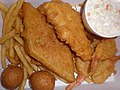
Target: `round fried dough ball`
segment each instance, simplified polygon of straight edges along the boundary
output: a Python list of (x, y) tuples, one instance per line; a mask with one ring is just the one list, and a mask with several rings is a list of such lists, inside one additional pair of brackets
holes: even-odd
[(23, 77), (24, 77), (22, 68), (21, 68), (17, 66), (13, 66), (11, 65), (9, 66), (3, 70), (2, 74), (1, 75), (1, 82), (2, 86), (6, 88), (7, 89), (13, 90), (14, 89), (18, 87), (21, 83), (23, 79)]
[(33, 90), (54, 90), (55, 84), (55, 77), (48, 72), (46, 71), (40, 70), (42, 71), (39, 71), (35, 73), (32, 74), (29, 79), (31, 87)]

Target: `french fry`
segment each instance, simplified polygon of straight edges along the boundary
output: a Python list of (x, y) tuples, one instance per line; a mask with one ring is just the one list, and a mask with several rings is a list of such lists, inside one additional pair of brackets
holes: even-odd
[(22, 82), (18, 89), (19, 90), (24, 90), (25, 85), (28, 77), (27, 71), (25, 67), (23, 67), (24, 75), (23, 81)]
[(0, 38), (0, 44), (6, 43), (4, 42), (8, 40), (11, 38), (15, 35), (15, 30), (12, 30), (11, 32), (5, 35)]
[(14, 39), (12, 37), (10, 40), (10, 47), (9, 51), (10, 57), (14, 58), (15, 57), (14, 44)]
[(15, 52), (15, 57), (14, 58), (17, 63), (18, 61), (20, 65), (21, 62), (16, 53)]
[[(16, 4), (16, 6), (13, 11), (8, 21), (9, 22), (6, 27), (6, 28), (4, 29), (8, 31), (5, 33), (9, 33), (12, 29), (12, 27), (19, 12), (20, 8), (21, 8), (24, 1), (25, 0), (18, 0)], [(9, 46), (9, 41), (5, 41), (7, 42), (5, 43), (8, 50)]]
[[(1, 47), (1, 62), (3, 70), (5, 67), (6, 69), (6, 48), (4, 43)], [(8, 8), (1, 3), (0, 4), (0, 9), (2, 10), (1, 14), (4, 22), (5, 22), (5, 14), (8, 10)], [(6, 35), (5, 34), (5, 26), (4, 28), (5, 24), (4, 23), (2, 31), (2, 36)]]
[[(6, 48), (4, 43), (1, 47), (1, 60), (2, 68), (5, 69), (6, 67)], [(4, 22), (5, 19), (5, 14), (2, 10), (1, 13), (2, 16)], [(6, 35), (5, 34), (5, 31), (2, 31), (2, 36)], [(1, 8), (1, 4), (0, 2), (0, 6)], [(6, 9), (6, 11), (7, 11), (7, 10)]]
[[(6, 14), (5, 18), (4, 19), (4, 23), (2, 31), (3, 36), (4, 35), (8, 33), (7, 24), (10, 22), (8, 22), (11, 15), (11, 14), (16, 6), (16, 3), (14, 4), (9, 8), (7, 13)], [(4, 44), (6, 45), (6, 49), (10, 48), (9, 47), (9, 41), (8, 41)]]
[[(4, 43), (1, 47), (1, 64), (3, 69), (7, 68), (6, 67), (6, 48)], [(1, 14), (4, 22), (5, 17), (5, 13), (2, 11)], [(5, 35), (5, 31), (3, 31), (2, 34), (3, 37)]]
[(24, 54), (26, 58), (27, 61), (33, 69), (33, 70), (38, 71), (38, 67), (34, 64), (33, 64), (29, 61), (32, 59), (28, 56)]
[(5, 13), (2, 11), (1, 10), (1, 15), (4, 22), (5, 17)]
[(23, 46), (24, 45), (24, 41), (19, 35), (15, 35), (13, 38), (20, 44)]
[(25, 0), (17, 0), (19, 1), (15, 4), (17, 4), (11, 15), (11, 18), (10, 16), (9, 22), (7, 26), (8, 31), (9, 33), (12, 28), (13, 23), (14, 23), (17, 16), (19, 12), (20, 8), (21, 8), (24, 1)]
[(31, 62), (32, 63), (38, 66), (39, 66), (43, 65), (38, 61), (32, 59)]
[(8, 60), (14, 65), (17, 65), (21, 62), (14, 60), (16, 59), (9, 56), (7, 56)]
[[(3, 70), (5, 67), (6, 69), (6, 48), (4, 43), (1, 47), (1, 62)], [(6, 32), (2, 32), (3, 37), (5, 33)]]
[(15, 3), (11, 6), (10, 7), (6, 13), (5, 20), (4, 24), (5, 23), (6, 24), (10, 23), (8, 22), (16, 6), (16, 3)]
[(15, 27), (16, 33), (20, 33), (20, 27), (21, 21), (19, 16), (17, 16), (15, 22)]
[(15, 44), (14, 48), (19, 58), (27, 70), (27, 71), (30, 76), (33, 72), (33, 70), (28, 63), (22, 53), (19, 46)]
[(2, 45), (1, 50), (1, 60), (2, 68), (5, 69), (6, 67), (6, 49), (5, 45)]
[(7, 58), (10, 62), (11, 63), (14, 65), (17, 65), (21, 63), (19, 62), (21, 61), (17, 60), (16, 55), (13, 59), (13, 57), (10, 57), (9, 52), (11, 51), (7, 51), (6, 54)]
[(11, 14), (13, 11), (16, 5), (17, 4), (13, 4), (9, 9), (7, 13), (6, 14), (5, 18), (4, 19), (4, 23), (2, 31), (2, 35), (5, 35), (5, 31), (7, 34), (7, 29), (6, 29), (8, 21), (11, 15)]
[(8, 9), (5, 5), (0, 2), (0, 10), (1, 10), (6, 13), (8, 10)]
[(38, 71), (38, 67), (36, 65), (31, 63), (31, 61), (30, 63), (31, 59), (25, 52), (24, 48), (21, 46), (20, 47), (21, 51), (29, 64), (35, 71)]

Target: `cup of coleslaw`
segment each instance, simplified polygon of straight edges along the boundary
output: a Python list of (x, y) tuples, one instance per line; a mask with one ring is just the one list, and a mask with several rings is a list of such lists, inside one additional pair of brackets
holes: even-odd
[(87, 0), (85, 5), (84, 8), (82, 16), (83, 22), (88, 31), (92, 32), (94, 34), (102, 37), (109, 38), (116, 37), (120, 35), (120, 0)]

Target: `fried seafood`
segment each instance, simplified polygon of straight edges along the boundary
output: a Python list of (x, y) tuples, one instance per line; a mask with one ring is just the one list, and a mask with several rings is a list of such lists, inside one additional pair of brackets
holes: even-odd
[(84, 61), (86, 62), (82, 61), (79, 57), (76, 57), (76, 62), (75, 63), (78, 74), (83, 75), (84, 75), (84, 79), (85, 78), (89, 76), (88, 69), (89, 71), (90, 61)]
[(76, 86), (80, 85), (84, 80), (89, 80), (91, 83), (91, 80), (89, 78), (89, 73), (88, 72), (90, 64), (90, 61), (82, 61), (79, 57), (75, 57), (75, 65), (76, 71), (78, 75), (76, 79), (77, 80), (69, 84), (66, 88), (66, 90), (71, 90)]
[(102, 39), (100, 43), (96, 46), (95, 51), (92, 57), (91, 67), (90, 72), (93, 72), (95, 69), (97, 65), (98, 61), (103, 60), (109, 59), (110, 58), (114, 56), (115, 56), (115, 55), (117, 51), (117, 49), (115, 39)]
[[(3, 58), (1, 62), (4, 70), (1, 74), (1, 85), (7, 89), (14, 90), (12, 89), (24, 90), (24, 89), (28, 79), (31, 89), (36, 90), (54, 90), (56, 85), (59, 83), (54, 81), (58, 79), (68, 84), (65, 90), (72, 90), (76, 86), (80, 85), (84, 81), (89, 83), (94, 82), (92, 83), (99, 84), (104, 83), (107, 78), (118, 71), (115, 70), (115, 65), (120, 58), (120, 56), (115, 56), (117, 50), (115, 40), (115, 38), (108, 39), (96, 36), (88, 32), (85, 29), (82, 23), (81, 14), (72, 9), (72, 6), (71, 5), (60, 0), (53, 0), (49, 2), (44, 3), (37, 8), (35, 8), (30, 4), (23, 0), (19, 0), (8, 8), (0, 3), (1, 13), (3, 19), (3, 31), (2, 36), (9, 31), (4, 30), (8, 26), (7, 23), (15, 33), (10, 38), (5, 37), (1, 37), (2, 45), (3, 47), (1, 57)], [(5, 59), (9, 60), (11, 64), (6, 68), (4, 68), (7, 63), (5, 63)], [(82, 5), (80, 13), (84, 7)], [(78, 7), (75, 4), (74, 8)], [(74, 76), (75, 72), (77, 74)], [(7, 50), (3, 48), (7, 48)], [(13, 31), (10, 32), (9, 34)]]
[(103, 60), (110, 58), (116, 54), (117, 50), (115, 39), (103, 39), (97, 46), (95, 50), (94, 55), (93, 54), (92, 59)]
[(28, 3), (24, 3), (23, 6), (23, 19), (25, 30), (24, 29), (22, 35), (25, 41), (25, 44), (27, 48), (27, 50), (26, 50), (29, 55), (33, 57), (37, 60), (41, 62), (46, 68), (53, 72), (58, 76), (63, 79), (67, 82), (73, 82), (75, 80), (74, 73), (74, 66), (72, 54), (70, 50), (67, 45), (66, 45), (62, 42), (59, 41), (56, 36), (53, 29), (46, 21), (46, 19), (38, 10)]
[[(78, 57), (76, 57), (76, 61), (75, 64), (77, 71), (77, 75), (78, 73), (79, 77), (82, 77), (83, 82), (84, 80), (89, 83), (92, 82), (91, 77), (90, 79), (89, 74), (90, 62), (92, 61), (83, 61)], [(78, 84), (80, 84), (79, 82)], [(80, 79), (79, 80), (80, 82)], [(81, 82), (82, 82), (82, 81), (81, 80)]]
[(96, 39), (94, 39), (91, 43), (90, 45), (92, 49), (92, 55), (95, 51), (96, 46), (100, 43), (100, 40)]
[(120, 56), (115, 56), (111, 58), (103, 61), (99, 61), (98, 64), (98, 66), (97, 66), (95, 71), (94, 72), (91, 77), (92, 77), (93, 83), (101, 84), (104, 83), (105, 80), (110, 76), (111, 76), (112, 72), (113, 74), (115, 70), (115, 66), (116, 62), (120, 59)]
[(72, 6), (71, 8), (70, 4), (62, 2), (63, 1), (58, 0), (54, 0), (50, 2), (46, 2), (39, 7), (39, 11), (46, 16), (47, 16), (47, 20), (50, 24), (51, 23), (55, 30), (57, 34), (59, 39), (62, 41), (63, 41), (67, 44), (69, 44), (69, 45), (74, 52), (76, 52), (76, 55), (81, 57), (84, 61), (89, 60), (91, 60), (91, 57), (92, 53), (89, 40), (88, 40), (86, 35), (84, 31), (84, 28), (81, 22), (81, 17), (79, 13), (72, 9)]
[(95, 35), (90, 33), (86, 30), (85, 29), (85, 33), (87, 37), (90, 42), (90, 44), (92, 51), (92, 55), (95, 51), (96, 46), (100, 43), (103, 38), (101, 37), (95, 36)]
[(80, 85), (84, 80), (84, 76), (81, 72), (81, 74), (78, 74), (77, 78), (76, 76), (76, 81), (73, 82), (68, 85), (65, 89), (66, 90), (71, 90), (76, 86)]

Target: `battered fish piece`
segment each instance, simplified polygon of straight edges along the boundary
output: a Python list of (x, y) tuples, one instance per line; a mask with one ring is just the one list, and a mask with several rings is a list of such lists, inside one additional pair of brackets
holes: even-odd
[(24, 3), (23, 6), (23, 18), (25, 29), (22, 34), (23, 37), (25, 41), (25, 45), (27, 46), (27, 50), (26, 50), (29, 55), (33, 57), (37, 60), (41, 62), (47, 69), (53, 72), (58, 76), (63, 79), (67, 82), (73, 82), (75, 80), (74, 73), (74, 67), (73, 58), (70, 49), (64, 44), (58, 40), (55, 34), (53, 29), (46, 21), (46, 19), (38, 10), (28, 3)]
[(54, 0), (50, 2), (46, 2), (42, 4), (39, 8), (39, 11), (43, 14), (47, 16), (47, 21), (52, 24), (53, 28), (54, 27), (59, 39), (62, 41), (63, 41), (67, 44), (69, 44), (69, 45), (74, 52), (76, 52), (76, 55), (81, 57), (84, 61), (89, 60), (91, 60), (91, 56), (92, 52), (90, 45), (90, 43), (86, 36), (85, 31), (84, 33), (84, 28), (81, 22), (81, 17), (79, 13), (72, 9), (72, 6), (71, 8), (70, 4), (62, 2), (63, 1), (58, 0)]

